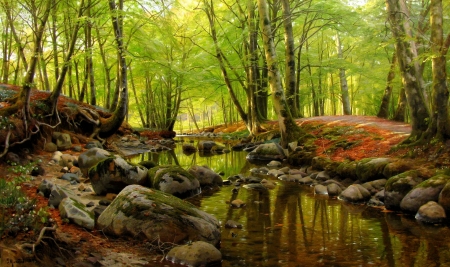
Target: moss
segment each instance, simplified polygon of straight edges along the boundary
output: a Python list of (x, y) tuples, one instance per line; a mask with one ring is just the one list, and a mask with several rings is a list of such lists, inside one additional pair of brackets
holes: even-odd
[[(191, 181), (195, 179), (195, 177), (190, 173), (184, 169), (179, 166), (175, 165), (164, 165), (160, 166), (157, 166), (152, 168), (148, 170), (148, 176), (150, 183), (151, 188), (159, 189), (159, 185), (160, 177), (161, 177), (167, 174), (175, 180), (177, 180), (177, 177), (180, 175), (187, 177)], [(182, 181), (181, 178), (180, 181)]]
[(93, 213), (86, 209), (86, 207), (81, 203), (74, 199), (71, 200), (74, 202), (72, 202), (74, 206), (80, 210), (84, 211), (92, 220), (95, 220), (95, 217)]
[(444, 185), (448, 182), (450, 181), (450, 176), (441, 174), (439, 174), (437, 175), (432, 177), (425, 181), (424, 181), (416, 186), (416, 188), (420, 188), (420, 187), (424, 188), (431, 187), (438, 187)]
[[(128, 205), (123, 204), (130, 201), (128, 196), (133, 192), (129, 192), (126, 194), (119, 194), (114, 202), (117, 206), (117, 212), (123, 212), (126, 216), (138, 219), (150, 219), (156, 215), (163, 214), (166, 216), (178, 218), (184, 215), (188, 215), (196, 217), (202, 217), (197, 211), (197, 208), (192, 204), (171, 195), (158, 190), (149, 189), (147, 190), (140, 190), (139, 193), (145, 196), (146, 199), (152, 201), (151, 207), (144, 205), (139, 205), (135, 203)], [(167, 206), (173, 207), (169, 209)]]

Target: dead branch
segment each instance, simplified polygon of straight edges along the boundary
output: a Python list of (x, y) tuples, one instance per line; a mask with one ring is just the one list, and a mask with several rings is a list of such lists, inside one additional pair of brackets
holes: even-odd
[(21, 245), (20, 248), (21, 250), (30, 249), (31, 249), (33, 254), (35, 254), (35, 247), (39, 245), (41, 242), (43, 238), (46, 231), (55, 231), (57, 227), (56, 223), (54, 226), (50, 227), (43, 227), (40, 232), (39, 236), (35, 243), (31, 244), (27, 243)]

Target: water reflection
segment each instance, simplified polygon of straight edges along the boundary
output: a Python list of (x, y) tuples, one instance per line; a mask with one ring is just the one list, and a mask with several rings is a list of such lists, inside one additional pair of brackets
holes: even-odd
[[(418, 224), (414, 218), (361, 205), (346, 204), (334, 199), (314, 196), (311, 188), (288, 182), (277, 181), (276, 189), (265, 192), (254, 191), (241, 188), (237, 194), (232, 192), (233, 186), (225, 186), (215, 192), (190, 200), (203, 210), (214, 215), (222, 223), (222, 234), (221, 251), (223, 255), (223, 266), (370, 266), (387, 266), (392, 267), (409, 266), (413, 267), (450, 266), (450, 231), (447, 226), (441, 227)], [(240, 173), (248, 174), (248, 170), (254, 166), (245, 160), (246, 152), (235, 152), (207, 157), (202, 157), (197, 154), (184, 155), (178, 147), (174, 152), (175, 156), (169, 154), (151, 155), (143, 156), (161, 164), (177, 162), (186, 169), (193, 165), (207, 165), (217, 172), (222, 171), (228, 176)], [(246, 201), (246, 207), (238, 209), (230, 207), (229, 203), (236, 198)], [(228, 229), (223, 226), (229, 220), (233, 220), (243, 225), (243, 229)]]

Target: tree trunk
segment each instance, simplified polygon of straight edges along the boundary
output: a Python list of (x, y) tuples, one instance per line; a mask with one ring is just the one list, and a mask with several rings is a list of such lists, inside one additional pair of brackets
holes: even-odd
[(109, 0), (109, 6), (112, 13), (112, 21), (114, 32), (115, 39), (117, 46), (119, 56), (120, 76), (120, 82), (119, 86), (120, 94), (120, 100), (112, 116), (102, 122), (99, 134), (100, 137), (107, 137), (115, 133), (120, 126), (123, 122), (127, 114), (128, 100), (127, 72), (126, 53), (123, 42), (122, 27), (120, 27), (118, 12), (122, 12), (122, 9), (118, 11), (114, 0)]
[(396, 54), (394, 51), (392, 58), (389, 72), (387, 77), (385, 90), (377, 117), (387, 119), (389, 116), (389, 104), (391, 99), (393, 87), (392, 86), (392, 81), (394, 80), (395, 76), (395, 69), (397, 58)]
[[(349, 97), (348, 86), (346, 77), (345, 68), (341, 67), (339, 69), (339, 73), (340, 85), (342, 101), (343, 113), (345, 115), (351, 115), (351, 107)], [(338, 54), (338, 58), (341, 60), (341, 64), (343, 64), (344, 59), (343, 54), (342, 47), (339, 34), (337, 34), (336, 37), (336, 42)]]
[(394, 121), (405, 122), (406, 120), (406, 113), (407, 103), (406, 94), (404, 86), (402, 86), (399, 96), (397, 106), (393, 119)]
[(265, 0), (258, 0), (258, 5), (260, 20), (260, 26), (263, 39), (264, 50), (269, 72), (269, 82), (273, 98), (274, 109), (275, 109), (278, 119), (281, 138), (280, 145), (285, 149), (290, 141), (291, 142), (297, 138), (300, 131), (300, 129), (296, 124), (291, 115), (287, 104), (278, 67), (277, 56), (273, 40), (271, 25), (268, 12), (267, 4)]
[(433, 54), (432, 61), (433, 91), (432, 89), (432, 113), (431, 122), (428, 130), (430, 135), (428, 138), (437, 136), (436, 137), (443, 141), (450, 139), (450, 130), (448, 108), (449, 91), (447, 86), (446, 55), (448, 48), (444, 46), (443, 29), (443, 15), (442, 0), (431, 0), (430, 5), (431, 43), (431, 49)]
[[(62, 91), (63, 86), (65, 78), (70, 66), (69, 62), (70, 62), (74, 53), (77, 39), (78, 31), (81, 27), (81, 23), (79, 19), (78, 19), (76, 24), (73, 30), (70, 43), (60, 74), (57, 79), (56, 84), (54, 88), (47, 101), (50, 103), (52, 112), (54, 114), (56, 114), (57, 105), (58, 99)], [(81, 18), (83, 14), (84, 4), (84, 0), (82, 0), (79, 7), (78, 14), (78, 18)]]
[(251, 133), (251, 125), (248, 125), (248, 116), (245, 112), (240, 103), (236, 95), (232, 86), (232, 83), (229, 77), (223, 58), (223, 54), (219, 46), (215, 26), (215, 16), (214, 12), (213, 1), (211, 0), (211, 2), (205, 1), (204, 2), (207, 7), (205, 11), (208, 18), (210, 29), (210, 33), (213, 40), (216, 52), (216, 57), (219, 63), (219, 66), (221, 70), (223, 78), (227, 87), (230, 97), (238, 112), (241, 118)]
[(419, 137), (427, 130), (428, 126), (429, 113), (424, 101), (422, 93), (423, 89), (420, 82), (422, 79), (419, 74), (418, 65), (415, 61), (416, 60), (415, 55), (417, 54), (415, 46), (412, 42), (412, 36), (409, 34), (411, 31), (409, 23), (409, 17), (406, 17), (405, 3), (404, 0), (386, 0), (388, 18), (394, 38), (396, 39), (396, 47), (398, 63), (402, 74), (402, 78), (405, 89), (406, 96), (411, 116), (411, 121), (412, 131), (408, 141), (415, 141)]
[(285, 31), (284, 37), (285, 37), (285, 75), (286, 93), (287, 103), (291, 112), (292, 116), (295, 118), (299, 117), (299, 112), (297, 99), (296, 82), (295, 56), (295, 52), (293, 32), (292, 26), (290, 5), (289, 0), (282, 0), (283, 18), (283, 23)]

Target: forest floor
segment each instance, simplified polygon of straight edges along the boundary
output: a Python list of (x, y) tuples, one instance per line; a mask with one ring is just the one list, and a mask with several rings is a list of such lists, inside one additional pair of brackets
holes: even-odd
[[(324, 116), (297, 120), (297, 124), (305, 128), (310, 133), (316, 137), (317, 155), (325, 156), (337, 161), (341, 161), (346, 159), (355, 160), (371, 157), (402, 157), (417, 161), (417, 164), (427, 166), (427, 168), (446, 167), (450, 166), (449, 162), (450, 156), (446, 145), (434, 147), (391, 149), (407, 137), (411, 130), (408, 124), (379, 119), (374, 117), (358, 116)], [(129, 263), (133, 260), (144, 259), (148, 262), (137, 266), (174, 266), (169, 263), (161, 261), (163, 257), (163, 247), (158, 245), (143, 244), (135, 240), (106, 236), (100, 231), (88, 231), (73, 224), (67, 223), (61, 220), (58, 209), (49, 209), (48, 211), (51, 217), (57, 225), (57, 231), (53, 235), (58, 241), (57, 245), (51, 245), (52, 251), (39, 250), (40, 256), (48, 266), (54, 266), (55, 260), (63, 263), (67, 266), (99, 266), (99, 259), (103, 259), (107, 255), (115, 255)], [(3, 236), (0, 243), (7, 246), (19, 242), (33, 242), (37, 234), (30, 232), (13, 237)], [(45, 207), (48, 200), (36, 193), (37, 183), (26, 183), (22, 187), (29, 196), (38, 200), (37, 207)], [(232, 132), (242, 130), (243, 124), (237, 124), (228, 126), (215, 127), (214, 132)], [(60, 167), (52, 165), (44, 165), (46, 172), (43, 178), (60, 175)], [(51, 153), (36, 151), (29, 157), (35, 159), (41, 159), (43, 163), (49, 162), (51, 158)], [(14, 174), (9, 171), (10, 166), (5, 163), (0, 163), (0, 177), (14, 178)], [(333, 147), (337, 139), (343, 138), (353, 144), (345, 149), (338, 147)], [(269, 122), (262, 125), (268, 130), (277, 128), (277, 122)], [(69, 254), (59, 254), (60, 249), (70, 252), (70, 257), (63, 258)], [(44, 253), (52, 256), (45, 258)]]

